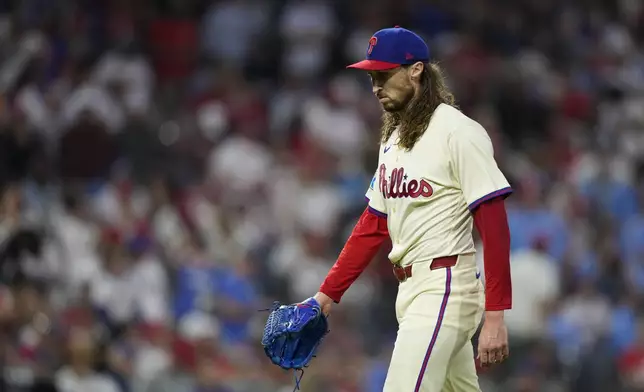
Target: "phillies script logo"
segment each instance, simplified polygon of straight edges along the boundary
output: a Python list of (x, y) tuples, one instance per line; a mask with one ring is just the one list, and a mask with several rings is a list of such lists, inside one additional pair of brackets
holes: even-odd
[(392, 170), (391, 175), (388, 180), (386, 176), (386, 166), (382, 163), (379, 168), (379, 185), (380, 191), (385, 199), (394, 198), (405, 198), (430, 197), (433, 193), (433, 189), (429, 182), (423, 179), (419, 181), (415, 179), (408, 181), (408, 177), (405, 173), (404, 168), (396, 168)]

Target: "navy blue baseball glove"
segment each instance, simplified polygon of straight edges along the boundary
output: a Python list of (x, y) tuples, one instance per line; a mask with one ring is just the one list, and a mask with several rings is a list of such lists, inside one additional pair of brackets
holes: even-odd
[(289, 305), (282, 305), (275, 303), (266, 323), (262, 340), (262, 344), (266, 354), (273, 363), (284, 369), (290, 369), (301, 370), (309, 364), (323, 338), (328, 332), (328, 322), (326, 317), (322, 312), (320, 305), (314, 298), (310, 298), (301, 303)]

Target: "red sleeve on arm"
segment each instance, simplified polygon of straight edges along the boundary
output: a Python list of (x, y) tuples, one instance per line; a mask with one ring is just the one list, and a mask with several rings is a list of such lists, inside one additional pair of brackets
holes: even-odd
[(505, 207), (503, 198), (499, 197), (484, 202), (473, 212), (474, 222), (483, 242), (486, 292), (486, 310), (492, 311), (510, 309), (512, 305), (512, 292), (509, 257), (510, 251), (510, 236)]
[(325, 294), (338, 303), (345, 292), (367, 267), (380, 248), (383, 243), (388, 237), (387, 222), (385, 217), (376, 215), (367, 208), (363, 213), (358, 221), (337, 260), (319, 289), (319, 291)]

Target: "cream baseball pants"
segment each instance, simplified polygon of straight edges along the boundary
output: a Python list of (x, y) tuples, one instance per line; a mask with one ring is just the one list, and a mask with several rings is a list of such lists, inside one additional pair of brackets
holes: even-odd
[(484, 290), (478, 275), (474, 254), (459, 255), (454, 266), (435, 269), (430, 269), (431, 262), (413, 264), (411, 276), (399, 284), (399, 289), (396, 301), (396, 314), (399, 326), (397, 336), (383, 392), (480, 392), (471, 340), (478, 327), (482, 317), (484, 301)]

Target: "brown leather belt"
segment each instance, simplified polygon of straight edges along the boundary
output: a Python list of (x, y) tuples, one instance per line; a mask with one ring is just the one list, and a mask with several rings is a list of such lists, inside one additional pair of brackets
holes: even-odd
[[(433, 259), (429, 266), (430, 270), (451, 267), (455, 266), (458, 258), (455, 254), (454, 256), (449, 256), (441, 257)], [(393, 266), (393, 271), (394, 275), (397, 279), (401, 283), (412, 276), (412, 264), (404, 267), (398, 266)]]

